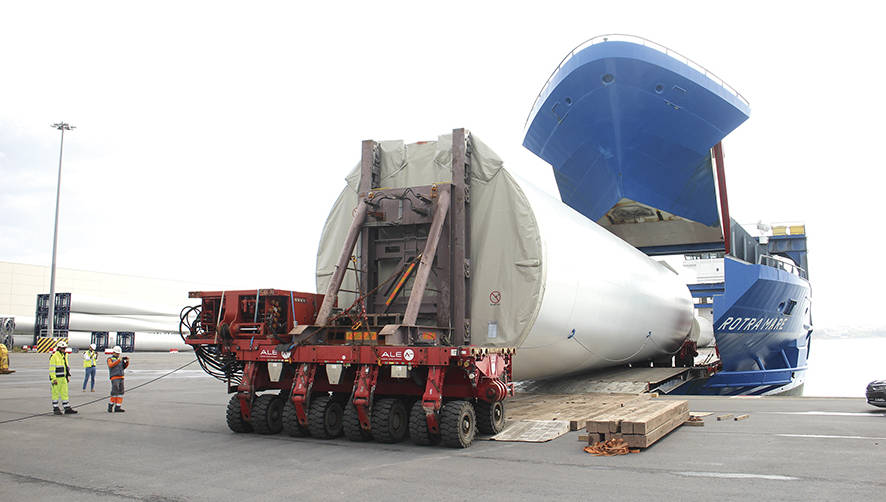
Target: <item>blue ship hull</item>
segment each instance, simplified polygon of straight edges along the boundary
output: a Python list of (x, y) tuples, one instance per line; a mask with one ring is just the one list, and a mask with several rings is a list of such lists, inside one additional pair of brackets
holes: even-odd
[(714, 334), (723, 369), (708, 378), (690, 382), (676, 389), (672, 394), (739, 395), (754, 395), (796, 393), (800, 391), (805, 380), (812, 329), (809, 323), (811, 305), (809, 284), (807, 280), (793, 273), (766, 265), (748, 264), (727, 256), (725, 263), (725, 293), (713, 297)]
[[(552, 165), (562, 201), (649, 254), (665, 248), (671, 254), (718, 250), (729, 254), (728, 237), (720, 221), (729, 221), (725, 203), (718, 205), (718, 185), (725, 200), (725, 181), (714, 170), (711, 149), (750, 116), (749, 104), (720, 79), (685, 58), (644, 40), (617, 41), (600, 38), (572, 52), (554, 72), (540, 94), (528, 117), (524, 146)], [(747, 254), (743, 251), (725, 259), (725, 285), (720, 285), (720, 294), (708, 294), (713, 300), (714, 331), (722, 367), (716, 374), (682, 385), (674, 393), (711, 394), (766, 394), (796, 391), (802, 388), (811, 333), (809, 280), (787, 269), (758, 263), (763, 251)], [(800, 249), (766, 249), (790, 258), (805, 267), (805, 235)], [(691, 237), (674, 247), (672, 229), (679, 228)], [(752, 250), (765, 245), (744, 234)], [(647, 224), (640, 230), (624, 230), (628, 223)], [(667, 240), (667, 246), (650, 245), (650, 238)], [(690, 238), (705, 233), (701, 241)], [(623, 236), (634, 236), (640, 245)], [(721, 237), (711, 241), (710, 232)]]
[(631, 199), (709, 226), (719, 225), (713, 174), (709, 162), (711, 148), (748, 118), (750, 111), (748, 104), (703, 73), (655, 49), (629, 42), (609, 41), (589, 46), (568, 59), (552, 77), (532, 109), (523, 145), (552, 165), (563, 202), (569, 205), (593, 221), (598, 221), (622, 198)]

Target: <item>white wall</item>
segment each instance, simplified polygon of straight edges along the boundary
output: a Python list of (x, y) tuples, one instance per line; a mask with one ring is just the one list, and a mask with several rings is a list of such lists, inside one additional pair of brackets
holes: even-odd
[[(212, 286), (181, 281), (61, 268), (56, 268), (56, 292), (70, 292), (75, 298), (78, 294), (129, 302), (163, 306), (176, 313), (184, 306), (194, 304), (196, 300), (188, 298), (188, 291), (209, 290), (220, 289)], [(37, 293), (49, 293), (50, 273), (49, 266), (23, 264), (0, 261), (0, 315), (34, 316)]]

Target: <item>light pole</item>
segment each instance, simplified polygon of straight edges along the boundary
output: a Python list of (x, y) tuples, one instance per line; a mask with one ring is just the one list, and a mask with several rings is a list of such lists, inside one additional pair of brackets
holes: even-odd
[(48, 336), (53, 338), (55, 305), (55, 282), (56, 260), (58, 225), (59, 206), (63, 148), (64, 136), (65, 130), (70, 131), (76, 127), (64, 122), (58, 122), (50, 126), (61, 131), (61, 135), (57, 189), (53, 238), (50, 285), (49, 302), (49, 311), (47, 323), (48, 329)]

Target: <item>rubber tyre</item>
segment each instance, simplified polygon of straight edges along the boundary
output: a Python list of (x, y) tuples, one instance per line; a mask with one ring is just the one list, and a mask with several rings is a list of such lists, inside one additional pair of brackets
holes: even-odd
[(365, 442), (372, 439), (372, 434), (361, 427), (356, 407), (353, 404), (349, 403), (344, 405), (343, 420), (343, 431), (346, 438), (352, 441), (359, 442)]
[(290, 399), (286, 399), (286, 402), (283, 407), (282, 416), (282, 428), (285, 433), (292, 437), (304, 437), (308, 435), (308, 430), (300, 425), (296, 411), (295, 406)]
[(251, 424), (242, 416), (238, 394), (234, 393), (232, 396), (227, 406), (226, 413), (226, 421), (229, 428), (236, 433), (245, 433), (252, 432), (253, 429)]
[(327, 395), (320, 395), (312, 399), (310, 406), (308, 420), (308, 426), (311, 436), (321, 439), (329, 439), (337, 437), (342, 434), (343, 408), (341, 402)]
[(506, 412), (503, 400), (494, 403), (478, 400), (475, 406), (475, 410), (477, 421), (477, 428), (480, 433), (490, 435), (497, 434), (503, 430), (506, 418)]
[(395, 398), (385, 398), (376, 401), (373, 406), (371, 417), (371, 421), (372, 435), (375, 440), (385, 443), (397, 443), (404, 440), (409, 431), (408, 426), (408, 415), (404, 404), (402, 400)]
[(251, 424), (255, 432), (266, 435), (277, 434), (282, 431), (283, 425), (282, 418), (283, 402), (278, 395), (272, 394), (264, 394), (254, 398), (251, 414)]
[(443, 444), (452, 448), (466, 448), (470, 446), (476, 434), (476, 415), (473, 407), (470, 402), (462, 400), (455, 400), (445, 403), (440, 413), (440, 424), (441, 436)]
[(409, 420), (409, 426), (410, 438), (414, 444), (424, 446), (431, 445), (435, 445), (439, 443), (441, 439), (439, 435), (431, 434), (428, 429), (426, 415), (421, 400), (414, 402), (411, 408)]

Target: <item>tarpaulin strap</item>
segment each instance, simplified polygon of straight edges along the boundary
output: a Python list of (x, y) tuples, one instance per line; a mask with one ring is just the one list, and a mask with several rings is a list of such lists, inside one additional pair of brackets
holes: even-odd
[(298, 324), (295, 313), (294, 298), (293, 293), (294, 292), (290, 291), (290, 301), (292, 313), (292, 317), (293, 327), (297, 326)]
[(258, 312), (259, 306), (259, 298), (260, 290), (257, 289), (256, 294), (255, 306), (254, 313), (254, 318), (253, 323), (257, 323)]
[(225, 295), (225, 291), (222, 291), (218, 312), (216, 325), (214, 343), (217, 344), (218, 342), (218, 335), (220, 327), (220, 323), (221, 315), (224, 304)]
[(583, 449), (585, 451), (596, 456), (606, 456), (623, 455), (631, 453), (638, 453), (639, 449), (630, 449), (627, 443), (622, 439), (615, 438), (602, 442), (598, 442), (593, 445), (588, 446)]

